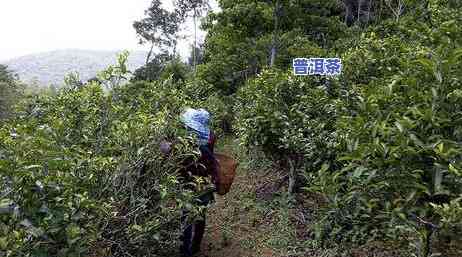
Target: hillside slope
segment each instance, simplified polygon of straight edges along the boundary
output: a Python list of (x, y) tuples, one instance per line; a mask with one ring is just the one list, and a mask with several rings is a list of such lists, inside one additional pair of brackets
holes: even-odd
[[(67, 49), (28, 55), (3, 62), (10, 67), (8, 68), (18, 74), (21, 80), (27, 83), (33, 82), (41, 86), (47, 86), (52, 84), (57, 85), (61, 85), (65, 75), (71, 72), (78, 72), (82, 81), (85, 81), (95, 76), (97, 72), (116, 62), (116, 58), (119, 51), (103, 51), (89, 50)], [(128, 67), (132, 71), (141, 66), (145, 63), (146, 52), (140, 51), (129, 52)]]

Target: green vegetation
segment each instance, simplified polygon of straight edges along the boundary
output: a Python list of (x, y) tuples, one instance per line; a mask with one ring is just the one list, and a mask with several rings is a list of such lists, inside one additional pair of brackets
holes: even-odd
[[(100, 256), (122, 256), (137, 254), (143, 256), (155, 251), (161, 256), (175, 250), (170, 244), (176, 241), (180, 207), (190, 206), (191, 196), (182, 190), (175, 177), (183, 157), (194, 153), (187, 144), (187, 138), (181, 139), (183, 134), (176, 118), (188, 100), (171, 80), (150, 83), (138, 82), (115, 88), (106, 94), (100, 84), (91, 83), (78, 87), (62, 88), (55, 96), (39, 95), (17, 110), (17, 116), (1, 127), (1, 160), (0, 164), (2, 188), (0, 248), (8, 256), (87, 256), (94, 253)], [(181, 143), (171, 158), (162, 157), (158, 148), (160, 140), (173, 136), (179, 137)], [(112, 70), (125, 70), (116, 65)]]
[(460, 9), (447, 8), (450, 4), (441, 2), (428, 4), (426, 11), (431, 12), (428, 23), (416, 22), (414, 14), (403, 15), (398, 21), (386, 20), (359, 33), (357, 37), (343, 38), (333, 43), (337, 48), (327, 48), (327, 53), (341, 56), (345, 67), (344, 74), (339, 79), (300, 79), (284, 72), (270, 73), (264, 72), (241, 88), (237, 124), (243, 143), (258, 145), (271, 154), (278, 153), (292, 161), (289, 171), (295, 168), (304, 177), (305, 189), (323, 195), (327, 201), (317, 227), (317, 238), (342, 242), (364, 242), (387, 238), (397, 240), (415, 241), (416, 255), (426, 256), (430, 255), (433, 238), (444, 237), (460, 229), (460, 218), (451, 220), (451, 230), (446, 229), (449, 221), (448, 215), (455, 219), (461, 192), (460, 160), (461, 154), (459, 91), (461, 87), (462, 47), (458, 27), (461, 23)]
[(19, 81), (18, 81), (16, 76), (9, 70), (7, 66), (0, 64), (0, 121), (9, 117), (12, 113), (12, 106), (15, 102), (19, 100), (23, 92), (23, 87)]
[[(220, 238), (208, 236), (218, 256), (262, 256), (333, 256), (461, 256), (460, 239), (462, 231), (462, 64), (462, 4), (455, 0), (274, 1), (220, 0), (220, 12), (208, 11), (201, 26), (209, 33), (202, 48), (195, 47), (189, 64), (182, 63), (176, 53), (178, 27), (189, 14), (199, 18), (207, 9), (207, 1), (178, 1), (173, 11), (164, 10), (159, 1), (154, 1), (145, 18), (134, 25), (141, 39), (164, 50), (148, 57), (145, 66), (135, 72), (129, 83), (125, 55), (91, 82), (83, 83), (68, 77), (68, 86), (51, 93), (36, 93), (22, 98), (14, 77), (0, 65), (0, 106), (3, 121), (0, 129), (0, 256), (164, 256), (176, 254), (181, 208), (196, 209), (191, 194), (183, 190), (176, 176), (185, 158), (197, 155), (178, 120), (179, 113), (186, 106), (207, 108), (214, 114), (213, 126), (220, 138), (227, 138), (222, 149), (232, 152), (241, 163), (236, 187), (213, 212), (212, 224), (219, 227)], [(344, 68), (341, 77), (297, 77), (292, 74), (291, 60), (298, 57), (341, 57)], [(160, 141), (173, 138), (180, 143), (175, 153), (168, 157), (162, 156), (157, 148)], [(237, 246), (236, 255), (221, 250)], [(22, 100), (12, 102), (11, 94)]]

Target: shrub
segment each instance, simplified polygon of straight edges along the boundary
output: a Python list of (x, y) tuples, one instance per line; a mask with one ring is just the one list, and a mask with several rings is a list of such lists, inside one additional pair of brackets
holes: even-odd
[[(461, 82), (462, 51), (453, 13), (444, 8), (447, 20), (435, 24), (433, 30), (421, 29), (421, 36), (424, 40), (410, 42), (392, 35), (379, 40), (373, 33), (362, 39), (358, 46), (345, 54), (346, 65), (363, 61), (351, 69), (346, 68), (343, 80), (351, 85), (349, 91), (352, 101), (344, 106), (350, 106), (337, 121), (337, 168), (325, 166), (319, 173), (311, 188), (326, 195), (328, 202), (324, 218), (320, 223), (320, 230), (334, 238), (345, 240), (371, 239), (384, 237), (414, 239), (418, 240), (418, 256), (427, 256), (430, 252), (429, 245), (432, 233), (439, 225), (442, 213), (440, 205), (448, 203), (460, 196), (461, 177), (458, 173), (462, 153), (460, 116), (461, 106), (458, 101)], [(457, 204), (453, 203), (444, 208), (457, 208)], [(435, 213), (433, 204), (440, 214)]]
[(323, 81), (319, 78), (300, 78), (289, 73), (267, 70), (249, 82), (238, 93), (235, 111), (237, 115), (236, 129), (241, 142), (248, 147), (260, 147), (266, 155), (276, 161), (289, 171), (290, 182), (289, 191), (292, 191), (299, 170), (316, 171), (325, 162), (329, 162), (334, 159), (335, 120), (337, 116), (335, 96), (337, 91), (337, 84), (335, 80)]
[[(0, 255), (11, 256), (86, 256), (90, 255), (107, 256), (143, 256), (155, 254), (161, 257), (176, 251), (181, 209), (186, 208), (194, 210), (191, 193), (185, 192), (175, 176), (185, 158), (195, 154), (177, 119), (183, 107), (189, 104), (187, 98), (171, 80), (150, 83), (138, 82), (119, 86), (105, 93), (100, 84), (93, 82), (78, 87), (61, 89), (55, 96), (39, 95), (21, 108), (18, 117), (0, 126), (0, 182), (2, 186), (0, 202)], [(179, 142), (173, 155), (165, 158), (157, 148), (161, 139), (174, 137)]]

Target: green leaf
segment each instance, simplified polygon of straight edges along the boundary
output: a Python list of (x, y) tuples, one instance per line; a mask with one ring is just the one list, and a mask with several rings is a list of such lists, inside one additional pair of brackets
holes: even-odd
[(131, 226), (132, 229), (137, 231), (142, 232), (143, 230), (143, 229), (140, 225), (136, 224), (135, 224)]
[(395, 121), (394, 125), (395, 123), (395, 125), (402, 134), (404, 130), (402, 125), (397, 121)]
[(435, 63), (432, 61), (428, 59), (420, 58), (422, 59), (418, 59), (417, 62), (421, 64), (427, 71), (427, 72), (432, 73), (435, 69)]
[(25, 166), (24, 169), (28, 170), (40, 168), (41, 170), (42, 166), (43, 165), (28, 165), (30, 166)]
[(461, 170), (460, 172), (456, 167), (455, 167), (451, 164), (448, 165), (448, 170), (453, 173), (457, 175), (462, 176)]

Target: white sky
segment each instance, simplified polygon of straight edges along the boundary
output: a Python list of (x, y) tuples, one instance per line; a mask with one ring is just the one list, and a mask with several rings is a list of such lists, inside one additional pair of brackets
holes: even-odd
[[(42, 52), (59, 49), (66, 49), (70, 48), (100, 50), (149, 50), (148, 46), (140, 46), (132, 25), (134, 21), (143, 18), (144, 10), (149, 7), (150, 0), (0, 0), (0, 61), (33, 53)], [(190, 52), (187, 48), (188, 42), (182, 42), (178, 47), (183, 56)], [(173, 2), (170, 0), (163, 0), (167, 5)], [(192, 35), (190, 30), (184, 34)]]

